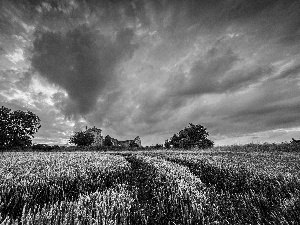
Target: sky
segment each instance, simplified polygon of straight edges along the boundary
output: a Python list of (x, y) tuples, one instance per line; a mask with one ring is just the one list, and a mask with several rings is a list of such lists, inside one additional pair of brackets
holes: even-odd
[(120, 140), (133, 139), (139, 135), (143, 145), (161, 144), (191, 123), (204, 125), (209, 133), (209, 138), (217, 145), (226, 145), (265, 142), (282, 142), (289, 141), (293, 138), (300, 139), (300, 0), (191, 0), (187, 1), (169, 0), (105, 0), (101, 1), (91, 0), (0, 0), (0, 105), (15, 110), (29, 110), (41, 118), (41, 128), (35, 135), (32, 143), (39, 143), (65, 145), (74, 132), (95, 126), (102, 129), (103, 136), (109, 135)]

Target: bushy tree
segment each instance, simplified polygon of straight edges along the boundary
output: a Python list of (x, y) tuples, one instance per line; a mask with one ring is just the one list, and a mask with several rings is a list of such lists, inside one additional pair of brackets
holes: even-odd
[(165, 148), (169, 149), (171, 146), (171, 144), (169, 140), (167, 140), (169, 139), (165, 140), (165, 145), (164, 143)]
[(78, 131), (80, 132), (75, 132), (75, 134), (70, 138), (69, 143), (72, 143), (78, 146), (90, 146), (94, 141), (94, 135), (91, 133), (87, 131)]
[(8, 148), (15, 147), (27, 147), (32, 145), (32, 141), (31, 139), (41, 126), (39, 117), (33, 113), (29, 111), (24, 112), (20, 110), (14, 111), (3, 106), (0, 109), (0, 146)]
[(113, 144), (113, 143), (110, 136), (108, 134), (104, 139), (104, 146), (112, 146)]
[(177, 134), (174, 134), (170, 141), (170, 145), (171, 144), (176, 148), (191, 148), (191, 147), (208, 148), (213, 147), (213, 141), (212, 141), (207, 138), (209, 134), (207, 130), (204, 126), (200, 125), (195, 125), (191, 123), (190, 122), (189, 126), (182, 130)]
[(180, 146), (180, 137), (176, 134), (174, 134), (170, 141), (170, 145), (173, 145), (174, 148), (179, 148)]

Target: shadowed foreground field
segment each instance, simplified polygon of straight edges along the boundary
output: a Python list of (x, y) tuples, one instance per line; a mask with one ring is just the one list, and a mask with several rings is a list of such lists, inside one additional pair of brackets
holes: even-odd
[(259, 151), (259, 146), (248, 146), (248, 148), (242, 147), (214, 149), (207, 151), (187, 151), (119, 152), (103, 153), (97, 152), (21, 153), (13, 152), (2, 153), (0, 161), (0, 208), (2, 224), (300, 224), (300, 154), (296, 151), (291, 153), (280, 151)]

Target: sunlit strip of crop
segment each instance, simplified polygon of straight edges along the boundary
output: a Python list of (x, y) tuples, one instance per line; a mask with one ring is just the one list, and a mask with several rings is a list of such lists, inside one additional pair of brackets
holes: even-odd
[(130, 224), (130, 215), (132, 204), (134, 201), (135, 190), (129, 191), (128, 190), (126, 185), (117, 185), (116, 187), (108, 189), (102, 192), (97, 191), (93, 193), (80, 195), (78, 200), (74, 201), (63, 201), (45, 205), (46, 206), (36, 207), (27, 211), (25, 206), (24, 206), (21, 218), (14, 220), (8, 217), (3, 220), (2, 224), (20, 224), (18, 223), (27, 224), (125, 224)]
[(0, 185), (0, 190), (1, 204), (3, 208), (1, 212), (2, 217), (9, 216), (13, 218), (19, 217), (22, 213), (22, 209), (26, 204), (28, 210), (41, 205), (58, 202), (64, 200), (76, 200), (80, 194), (87, 194), (92, 192), (104, 190), (118, 183), (125, 181), (130, 170), (130, 164), (121, 156), (115, 156), (103, 154), (90, 153), (42, 153), (25, 155), (21, 155), (15, 161), (11, 159), (13, 153), (5, 156), (9, 163), (4, 163), (4, 160), (1, 160)]

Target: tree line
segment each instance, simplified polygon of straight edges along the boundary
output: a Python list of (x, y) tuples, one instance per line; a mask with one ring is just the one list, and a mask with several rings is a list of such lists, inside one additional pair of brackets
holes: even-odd
[[(32, 150), (36, 150), (40, 148), (42, 150), (55, 150), (59, 149), (59, 145), (51, 146), (40, 144), (32, 145), (32, 138), (34, 138), (34, 134), (40, 129), (40, 117), (29, 111), (20, 111), (22, 110), (13, 111), (10, 109), (3, 106), (0, 109), (0, 149), (25, 148), (31, 147)], [(208, 139), (209, 134), (207, 130), (204, 126), (190, 123), (189, 126), (175, 134), (168, 140), (165, 141), (164, 146), (166, 149), (173, 148), (201, 148), (201, 149), (213, 147), (214, 143)], [(87, 131), (80, 131), (75, 133), (70, 138), (69, 143), (75, 144), (75, 145), (80, 147), (87, 146), (91, 146), (94, 141), (94, 135)], [(103, 141), (103, 146), (108, 147), (112, 147), (113, 145), (112, 139), (108, 134)], [(147, 146), (147, 149), (159, 149), (163, 148), (163, 144), (158, 144), (154, 146)], [(133, 142), (131, 147), (136, 147)]]

